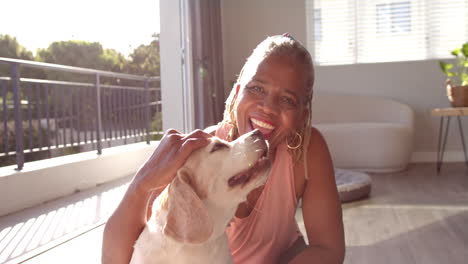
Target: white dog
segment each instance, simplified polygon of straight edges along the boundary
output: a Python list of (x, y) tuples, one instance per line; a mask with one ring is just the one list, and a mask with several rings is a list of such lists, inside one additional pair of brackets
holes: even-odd
[(268, 146), (261, 133), (256, 130), (242, 136), (230, 143), (214, 137), (208, 146), (194, 152), (188, 159), (182, 168), (178, 170), (177, 175), (172, 182), (158, 197), (153, 204), (151, 217), (135, 244), (131, 264), (162, 263), (232, 263), (232, 259), (225, 230), (234, 215), (239, 203), (245, 201), (248, 193), (265, 182), (271, 163), (268, 157)]

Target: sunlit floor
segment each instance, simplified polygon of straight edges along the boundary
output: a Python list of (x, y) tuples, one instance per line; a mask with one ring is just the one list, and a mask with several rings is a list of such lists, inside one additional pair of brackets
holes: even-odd
[(372, 191), (370, 199), (343, 205), (347, 250), (345, 263), (377, 263), (434, 264), (439, 263), (466, 264), (468, 257), (468, 170), (464, 163), (445, 163), (440, 175), (436, 175), (435, 164), (412, 164), (406, 172), (387, 174), (372, 174)]
[[(441, 174), (436, 176), (434, 164), (412, 164), (407, 171), (393, 174), (371, 174), (373, 180), (371, 198), (359, 201), (343, 204), (343, 216), (345, 227), (347, 249), (345, 263), (440, 263), (465, 264), (468, 257), (468, 170), (463, 163), (446, 163)], [(124, 191), (125, 179), (40, 206), (15, 215), (0, 218), (0, 262), (15, 263), (100, 263), (103, 226), (104, 221), (114, 209)], [(298, 210), (296, 218), (303, 233), (302, 212)]]
[(100, 256), (96, 255), (96, 261), (87, 262), (83, 258), (92, 257), (92, 252), (100, 253), (100, 235), (96, 235), (98, 239), (86, 240), (92, 250), (84, 252), (80, 247), (72, 248), (68, 244), (76, 244), (75, 240), (92, 236), (97, 233), (118, 204), (126, 188), (129, 177), (109, 183), (104, 184), (95, 188), (81, 192), (6, 216), (0, 217), (0, 263), (18, 263), (29, 259), (27, 263), (53, 263), (51, 262), (36, 262), (37, 255), (46, 252), (45, 254), (55, 256), (52, 252), (60, 251), (64, 248), (69, 248), (66, 259), (61, 259), (60, 263), (95, 263), (99, 263)]
[(103, 224), (67, 242), (53, 248), (23, 262), (29, 264), (70, 263), (82, 264), (87, 263), (101, 263), (101, 252), (102, 236), (104, 228)]

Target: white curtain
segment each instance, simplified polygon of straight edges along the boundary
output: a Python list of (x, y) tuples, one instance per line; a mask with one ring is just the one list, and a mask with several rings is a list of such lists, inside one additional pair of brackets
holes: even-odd
[(306, 0), (308, 28), (308, 46), (314, 55), (316, 63), (324, 65), (419, 60), (443, 58), (450, 58), (450, 51), (459, 47), (468, 40), (468, 0)]

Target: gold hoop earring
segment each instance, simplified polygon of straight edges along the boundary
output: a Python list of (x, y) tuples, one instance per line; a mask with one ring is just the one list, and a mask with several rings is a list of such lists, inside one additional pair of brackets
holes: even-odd
[(287, 141), (287, 147), (292, 150), (298, 149), (302, 144), (302, 136), (299, 134), (301, 133), (295, 132), (296, 133), (296, 137), (299, 137), (299, 143), (295, 146), (290, 146), (289, 141), (288, 143), (288, 138)]

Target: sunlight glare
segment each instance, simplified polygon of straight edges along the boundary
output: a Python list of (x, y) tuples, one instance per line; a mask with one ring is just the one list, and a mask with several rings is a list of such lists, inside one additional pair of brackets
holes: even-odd
[(61, 219), (61, 215), (63, 214), (65, 209), (63, 207), (59, 209), (55, 211), (54, 210), (54, 214), (47, 229), (46, 229), (40, 242), (40, 245), (43, 245), (49, 242), (52, 238), (52, 236), (57, 225), (59, 220)]
[(13, 252), (10, 257), (11, 258), (18, 256), (23, 253), (25, 248), (26, 248), (28, 238), (31, 233), (31, 229), (34, 225), (36, 220), (36, 218), (30, 218), (26, 223), (18, 234), (16, 235), (14, 243), (11, 243)]
[[(359, 210), (352, 211), (352, 207), (344, 210), (349, 210), (343, 219), (344, 223), (350, 223), (345, 225), (346, 233), (347, 246), (365, 246), (374, 245), (381, 242), (390, 240), (390, 239), (421, 230), (427, 229), (432, 225), (438, 225), (446, 219), (467, 210), (468, 206), (450, 206), (428, 205), (414, 205), (398, 204), (396, 205), (365, 205), (359, 206)], [(360, 218), (366, 216), (370, 217), (365, 222), (357, 226), (352, 220), (358, 213)], [(371, 236), (362, 236), (361, 233), (369, 229), (370, 225), (374, 231)], [(378, 215), (386, 220), (385, 221), (375, 218), (376, 213), (367, 211), (368, 210), (379, 210)]]
[(0, 252), (2, 251), (1, 242), (9, 232), (12, 228), (10, 225), (9, 227), (7, 227), (0, 231)]
[(58, 238), (67, 233), (65, 232), (67, 225), (68, 225), (74, 210), (74, 204), (71, 204), (67, 206), (63, 215), (60, 220), (56, 229), (54, 233), (53, 238), (54, 239)]
[(92, 196), (94, 197), (88, 198), (86, 199), (83, 204), (83, 210), (81, 214), (80, 215), (79, 222), (78, 222), (80, 227), (89, 225), (93, 223), (95, 218), (96, 214), (95, 215), (97, 204), (97, 196)]
[[(36, 219), (33, 225), (30, 230), (29, 230), (27, 235), (23, 239), (24, 246), (23, 251), (26, 252), (30, 250), (31, 250), (30, 246), (34, 236), (39, 230), (47, 215), (43, 214), (36, 218)], [(23, 245), (19, 245), (22, 246), (23, 246)]]
[(65, 233), (69, 233), (77, 229), (77, 225), (80, 214), (83, 207), (83, 201), (79, 201), (74, 204), (73, 205), (73, 212), (67, 225)]
[(2, 14), (0, 18), (0, 34), (8, 34), (18, 38), (19, 43), (35, 53), (37, 48), (47, 48), (52, 41), (77, 40), (82, 40), (101, 43), (103, 47), (117, 50), (126, 56), (141, 44), (149, 44), (152, 39), (152, 33), (160, 33), (159, 20), (159, 0), (102, 0), (98, 1), (90, 0), (73, 1), (51, 0), (17, 0), (13, 1), (2, 1)]
[[(52, 220), (56, 212), (55, 210), (54, 210), (45, 215), (45, 219), (42, 220), (42, 224), (39, 226), (39, 230), (35, 233), (29, 244), (27, 249), (28, 251), (33, 249), (37, 247), (40, 243), (40, 242)], [(42, 215), (38, 218), (40, 218), (44, 217), (44, 215)]]
[(12, 248), (13, 241), (15, 238), (18, 232), (20, 231), (24, 224), (24, 221), (20, 223), (16, 224), (13, 228), (4, 239), (0, 241), (0, 263), (2, 263), (6, 260), (7, 260), (11, 252), (14, 248), (15, 247)]

